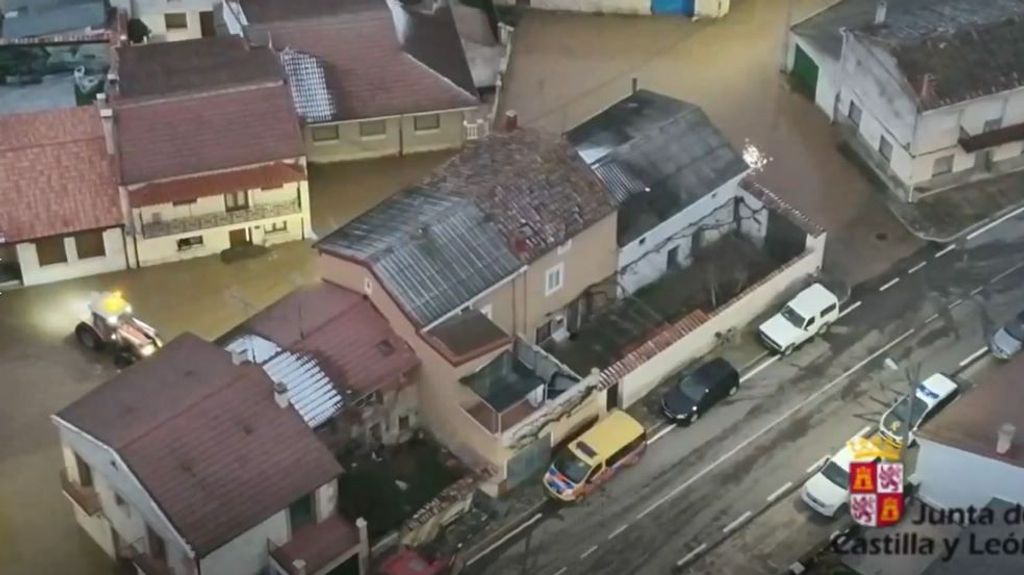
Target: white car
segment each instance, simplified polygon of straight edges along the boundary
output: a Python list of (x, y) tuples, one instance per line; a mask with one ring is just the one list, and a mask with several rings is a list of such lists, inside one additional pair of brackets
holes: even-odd
[(851, 448), (847, 446), (826, 460), (818, 472), (809, 479), (804, 485), (801, 492), (801, 499), (810, 507), (817, 512), (828, 517), (834, 517), (839, 510), (847, 503), (849, 492), (849, 472), (850, 464), (854, 459), (854, 454)]
[(839, 310), (838, 297), (819, 283), (815, 283), (801, 292), (794, 298), (778, 313), (759, 326), (758, 334), (767, 347), (784, 355), (788, 354), (794, 349), (816, 335), (825, 331), (838, 318)]
[(913, 432), (957, 397), (960, 391), (957, 383), (944, 374), (937, 373), (930, 376), (916, 386), (913, 394), (904, 396), (882, 416), (880, 424), (880, 433), (883, 439), (895, 447), (901, 447), (908, 420), (910, 443), (914, 442)]

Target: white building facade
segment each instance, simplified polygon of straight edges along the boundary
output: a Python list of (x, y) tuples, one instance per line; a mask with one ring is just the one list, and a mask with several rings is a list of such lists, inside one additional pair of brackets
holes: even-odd
[(215, 22), (214, 11), (219, 10), (220, 2), (216, 0), (111, 0), (111, 6), (126, 10), (130, 18), (136, 18), (145, 24), (150, 32), (149, 41), (176, 41), (215, 36)]

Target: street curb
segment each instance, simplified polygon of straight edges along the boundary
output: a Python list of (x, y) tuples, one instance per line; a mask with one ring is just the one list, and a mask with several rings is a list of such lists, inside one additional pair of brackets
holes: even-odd
[[(803, 474), (798, 481), (793, 481), (790, 487), (777, 493), (774, 498), (749, 515), (746, 519), (716, 539), (712, 543), (706, 544), (700, 552), (686, 558), (686, 562), (682, 564), (676, 564), (671, 571), (674, 575), (682, 575), (685, 569), (741, 531), (746, 526), (803, 486), (820, 469), (816, 468), (812, 472)], [(878, 426), (873, 424), (862, 437), (870, 437), (878, 432)]]
[(541, 499), (540, 501), (532, 505), (507, 524), (499, 528), (493, 533), (480, 542), (470, 548), (465, 549), (461, 553), (467, 562), (474, 559), (489, 548), (492, 545), (514, 531), (528, 520), (539, 512), (548, 503), (547, 499)]

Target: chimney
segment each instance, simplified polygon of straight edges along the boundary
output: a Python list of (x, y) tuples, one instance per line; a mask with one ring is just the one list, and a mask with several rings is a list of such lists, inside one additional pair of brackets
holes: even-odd
[(113, 155), (117, 153), (117, 147), (115, 138), (113, 110), (106, 105), (106, 95), (101, 93), (97, 95), (96, 101), (98, 106), (105, 139), (107, 153)]
[(879, 0), (876, 7), (874, 22), (875, 25), (880, 25), (885, 23), (887, 12), (887, 0)]
[(631, 93), (634, 94), (638, 91), (638, 78), (634, 77), (633, 76), (631, 83)]
[(274, 382), (273, 390), (274, 392), (274, 398), (279, 407), (284, 408), (289, 405), (288, 388), (284, 382)]
[(998, 432), (996, 450), (998, 454), (1005, 455), (1011, 448), (1016, 429), (1014, 425), (1009, 423), (1004, 423), (1000, 428)]
[(518, 114), (513, 110), (508, 110), (505, 114), (504, 123), (504, 127), (506, 131), (510, 132), (516, 130), (518, 127)]
[(301, 559), (297, 559), (292, 562), (293, 567), (295, 575), (306, 575), (306, 562)]

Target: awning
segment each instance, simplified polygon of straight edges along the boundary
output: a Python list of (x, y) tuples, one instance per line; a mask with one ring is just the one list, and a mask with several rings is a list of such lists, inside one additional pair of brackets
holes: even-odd
[(1024, 123), (1021, 123), (986, 132), (972, 136), (962, 137), (957, 141), (963, 150), (969, 153), (1024, 139)]

